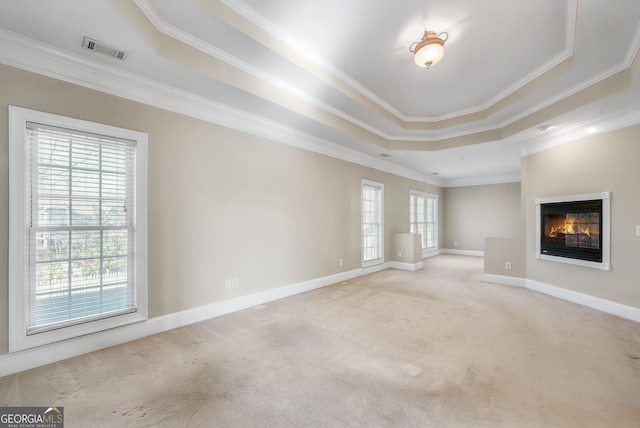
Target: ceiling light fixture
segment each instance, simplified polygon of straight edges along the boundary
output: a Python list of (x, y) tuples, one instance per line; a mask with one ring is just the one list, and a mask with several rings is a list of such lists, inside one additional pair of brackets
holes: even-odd
[(437, 33), (433, 31), (425, 31), (421, 40), (412, 43), (409, 47), (410, 52), (414, 53), (414, 61), (419, 66), (429, 68), (436, 64), (442, 59), (444, 52), (444, 44), (448, 39), (448, 33), (445, 32)]

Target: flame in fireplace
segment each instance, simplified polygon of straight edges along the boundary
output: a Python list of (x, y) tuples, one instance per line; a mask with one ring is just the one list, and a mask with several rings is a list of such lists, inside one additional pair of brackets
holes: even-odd
[(579, 234), (583, 234), (591, 237), (590, 232), (588, 227), (578, 227), (575, 222), (574, 218), (571, 216), (566, 219), (564, 223), (557, 226), (552, 226), (548, 236), (553, 238), (558, 236), (560, 234), (568, 235)]

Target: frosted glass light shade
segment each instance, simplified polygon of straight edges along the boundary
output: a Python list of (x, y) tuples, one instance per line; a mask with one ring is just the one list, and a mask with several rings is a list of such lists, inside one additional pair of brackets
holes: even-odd
[(437, 38), (429, 39), (421, 46), (417, 46), (415, 53), (414, 60), (417, 65), (421, 67), (430, 67), (434, 65), (442, 59), (444, 52), (444, 48), (442, 40)]

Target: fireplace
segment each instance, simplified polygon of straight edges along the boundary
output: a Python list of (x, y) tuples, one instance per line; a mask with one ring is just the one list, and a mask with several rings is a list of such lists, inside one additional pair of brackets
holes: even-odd
[(609, 258), (610, 244), (610, 192), (596, 194), (571, 196), (555, 198), (536, 199), (536, 258), (610, 270)]
[(602, 200), (577, 201), (552, 203), (541, 203), (541, 253), (543, 254), (602, 263), (602, 247), (600, 243), (600, 238), (602, 234)]

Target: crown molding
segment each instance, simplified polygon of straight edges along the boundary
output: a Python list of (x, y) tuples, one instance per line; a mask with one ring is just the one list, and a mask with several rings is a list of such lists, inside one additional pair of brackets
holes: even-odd
[(625, 64), (630, 67), (640, 52), (640, 23), (638, 23), (632, 42), (625, 58)]
[[(340, 118), (388, 141), (433, 142), (466, 136), (499, 129), (519, 120), (520, 116), (515, 117), (496, 125), (489, 124), (471, 129), (446, 132), (440, 131), (424, 131), (418, 136), (390, 134), (330, 105), (281, 79), (254, 66), (170, 24), (159, 15), (149, 0), (133, 0), (136, 5), (151, 23), (156, 30), (195, 49), (226, 63), (235, 68), (259, 79)], [(297, 40), (239, 0), (221, 0), (221, 2), (255, 25), (273, 36), (302, 56), (306, 57), (353, 89), (388, 111), (400, 120), (411, 121), (407, 116), (397, 110), (353, 79), (325, 60), (316, 55), (307, 54), (310, 50), (303, 49)], [(486, 106), (438, 118), (413, 118), (417, 121), (425, 122), (441, 120), (484, 110), (492, 105), (493, 101)], [(560, 58), (553, 59), (550, 67), (543, 66), (531, 74), (537, 77), (564, 60), (566, 55), (562, 52)], [(532, 114), (530, 110), (523, 117)]]
[(151, 80), (104, 63), (93, 61), (82, 56), (60, 50), (51, 46), (4, 29), (0, 29), (0, 63), (115, 96), (255, 135), (314, 152), (436, 186), (442, 186), (442, 181), (412, 170), (345, 147), (264, 118), (164, 84)]
[[(337, 144), (263, 118), (158, 82), (150, 80), (107, 64), (94, 61), (82, 56), (64, 51), (0, 28), (0, 62), (7, 65), (159, 108), (250, 133), (291, 145), (428, 184), (443, 187), (467, 186), (520, 181), (519, 176), (501, 176), (473, 179), (445, 180), (420, 173), (356, 151)], [(553, 135), (547, 134), (525, 142), (521, 155), (525, 156), (583, 139), (595, 133), (584, 130), (589, 127), (597, 127), (597, 134), (640, 123), (640, 108), (634, 108), (622, 113), (618, 112)], [(636, 58), (640, 49), (640, 24), (634, 38), (634, 43), (627, 56), (627, 63), (622, 68), (629, 67)]]
[[(318, 55), (312, 55), (313, 49), (307, 49), (294, 37), (284, 31), (279, 27), (258, 13), (243, 2), (239, 0), (219, 0), (225, 5), (258, 27), (270, 34), (303, 57), (308, 59), (326, 71), (345, 84), (397, 118), (406, 122), (406, 115), (389, 103), (348, 75), (328, 61)], [(138, 1), (149, 1), (147, 0), (135, 0)]]
[[(462, 123), (449, 130), (422, 130), (420, 135), (390, 134), (369, 123), (355, 117), (311, 95), (305, 91), (255, 67), (219, 49), (214, 46), (183, 31), (165, 21), (156, 11), (150, 0), (133, 0), (158, 31), (198, 50), (285, 91), (290, 94), (387, 141), (404, 141), (420, 143), (429, 143), (463, 137), (469, 137), (489, 131), (499, 131), (505, 128), (615, 75), (631, 66), (640, 46), (640, 25), (637, 31), (623, 63), (617, 64), (581, 83), (565, 90), (542, 102), (497, 123), (489, 123), (485, 121)], [(306, 58), (361, 95), (407, 124), (414, 122), (432, 123), (484, 111), (541, 77), (547, 72), (573, 56), (578, 8), (577, 0), (567, 0), (567, 17), (565, 39), (566, 48), (553, 58), (479, 107), (436, 117), (408, 117), (390, 105), (330, 63), (317, 55), (312, 55), (308, 49), (303, 49), (300, 42), (240, 0), (219, 0), (223, 4), (255, 26), (267, 33), (302, 57)]]
[(518, 174), (508, 174), (492, 176), (473, 178), (456, 179), (446, 180), (445, 179), (442, 187), (446, 188), (474, 186), (487, 185), (511, 183), (521, 182), (521, 176), (519, 172)]
[(388, 139), (388, 135), (379, 129), (322, 101), (299, 88), (236, 57), (174, 26), (166, 21), (158, 14), (150, 1), (146, 0), (134, 0), (134, 2), (151, 23), (157, 31), (196, 49), (208, 55), (226, 63), (235, 68), (283, 90), (290, 94), (345, 120), (382, 138)]
[(558, 147), (576, 142), (586, 138), (610, 132), (640, 123), (640, 105), (636, 107), (621, 111), (614, 112), (607, 115), (591, 121), (582, 123), (569, 129), (564, 129), (557, 133), (551, 134), (547, 133), (524, 142), (521, 151), (521, 156), (523, 157), (542, 152)]

